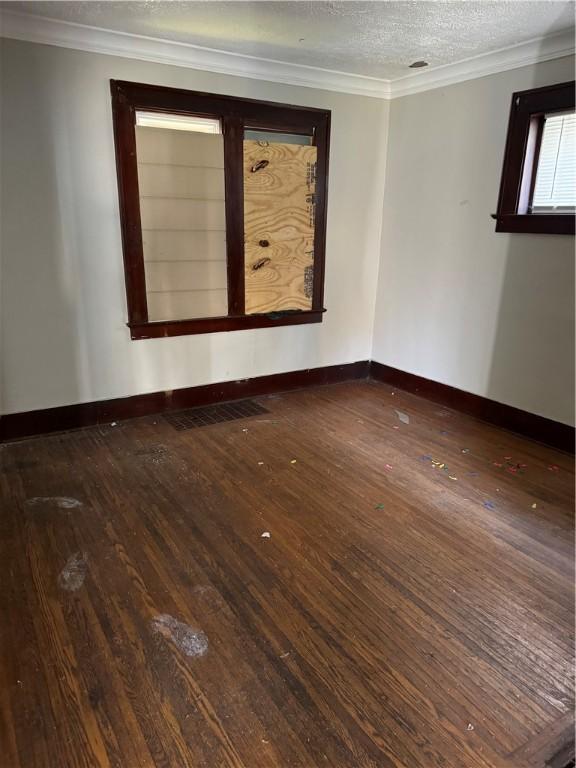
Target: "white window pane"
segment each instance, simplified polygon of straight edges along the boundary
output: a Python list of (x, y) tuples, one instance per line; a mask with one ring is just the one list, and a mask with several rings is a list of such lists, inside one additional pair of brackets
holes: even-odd
[(181, 115), (158, 112), (148, 112), (136, 111), (136, 125), (143, 127), (159, 128), (215, 134), (221, 134), (221, 125), (219, 119), (205, 118), (185, 115)]
[(539, 158), (532, 206), (532, 210), (543, 212), (558, 209), (576, 209), (576, 114), (548, 115), (545, 121)]
[[(148, 315), (151, 322), (222, 316), (228, 315), (223, 135), (218, 131), (211, 135), (204, 131), (147, 123), (136, 125), (136, 136), (141, 219)], [(162, 116), (171, 119), (180, 117), (176, 115)]]

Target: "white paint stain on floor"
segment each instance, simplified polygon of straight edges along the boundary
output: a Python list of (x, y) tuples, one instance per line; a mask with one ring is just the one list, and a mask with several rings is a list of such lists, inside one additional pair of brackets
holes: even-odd
[(155, 617), (151, 623), (153, 631), (161, 635), (172, 642), (189, 657), (201, 657), (208, 651), (208, 640), (204, 632), (195, 630), (188, 625), (179, 621), (174, 617), (168, 614), (163, 614)]
[(50, 506), (65, 509), (69, 509), (81, 507), (82, 503), (77, 499), (69, 497), (32, 497), (34, 498), (27, 499), (25, 503), (29, 506)]
[(87, 558), (85, 554), (77, 552), (68, 559), (65, 566), (58, 577), (58, 584), (60, 588), (69, 591), (76, 591), (83, 585), (87, 571)]
[(410, 419), (408, 415), (401, 411), (397, 410), (395, 411), (400, 421), (405, 424), (409, 424), (410, 423)]

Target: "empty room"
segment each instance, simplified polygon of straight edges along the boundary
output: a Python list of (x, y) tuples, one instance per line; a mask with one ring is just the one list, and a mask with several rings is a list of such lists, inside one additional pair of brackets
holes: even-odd
[(574, 522), (576, 126), (574, 0), (202, 1), (167, 0), (67, 2), (0, 2), (0, 768), (574, 768)]

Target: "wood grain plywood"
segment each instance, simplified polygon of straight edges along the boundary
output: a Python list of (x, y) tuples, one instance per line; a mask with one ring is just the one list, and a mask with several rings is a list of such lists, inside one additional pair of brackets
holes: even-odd
[[(245, 237), (245, 298), (247, 314), (289, 310), (310, 310), (312, 306), (312, 278), (314, 238), (314, 213), (317, 149), (313, 146), (263, 142), (248, 140), (244, 142), (244, 215)], [(257, 164), (268, 163), (256, 171)], [(270, 244), (266, 247), (260, 245), (263, 240)]]

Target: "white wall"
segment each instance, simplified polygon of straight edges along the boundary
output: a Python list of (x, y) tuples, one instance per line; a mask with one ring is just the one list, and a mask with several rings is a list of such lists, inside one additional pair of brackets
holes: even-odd
[(372, 357), (379, 362), (566, 423), (574, 424), (574, 237), (556, 235), (496, 234), (490, 215), (496, 208), (511, 96), (514, 91), (571, 80), (574, 76), (574, 58), (564, 58), (394, 100), (391, 107), (384, 206), (382, 248)]
[[(196, 385), (368, 358), (567, 423), (573, 423), (574, 359), (574, 237), (496, 234), (490, 214), (495, 211), (511, 92), (573, 78), (573, 59), (556, 60), (387, 102), (13, 41), (2, 40), (2, 120), (1, 411), (8, 413)], [(126, 314), (109, 89), (110, 77), (327, 108), (333, 110), (329, 197), (325, 323), (321, 324), (131, 342), (125, 323)], [(389, 152), (385, 158), (390, 108)]]
[[(2, 411), (8, 413), (354, 361), (370, 358), (381, 228), (388, 104), (376, 99), (325, 92), (8, 40), (2, 41), (2, 346)], [(127, 327), (109, 87), (110, 78), (137, 81), (332, 109), (332, 118), (325, 304), (328, 310), (324, 323), (131, 342)]]

